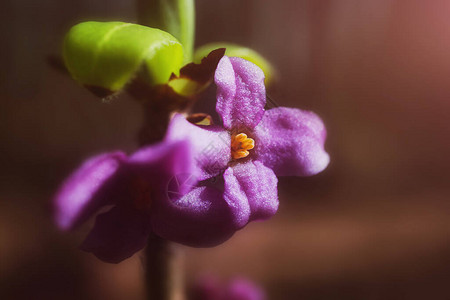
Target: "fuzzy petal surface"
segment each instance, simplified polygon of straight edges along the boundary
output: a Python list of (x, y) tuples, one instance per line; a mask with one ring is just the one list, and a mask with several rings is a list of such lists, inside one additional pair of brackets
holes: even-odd
[(264, 82), (264, 73), (259, 67), (252, 63), (241, 58), (224, 56), (220, 61), (216, 70), (215, 77), (215, 82), (217, 86), (217, 99), (216, 110), (222, 118), (224, 127), (229, 130), (234, 129), (244, 129), (251, 130), (260, 122), (264, 114), (264, 108), (266, 101), (266, 94)]
[(234, 219), (238, 227), (243, 227), (250, 221), (261, 219), (267, 219), (275, 214), (279, 205), (277, 189), (277, 184), (278, 180), (273, 171), (265, 166), (260, 161), (248, 161), (248, 162), (237, 164), (227, 169), (224, 174), (225, 187), (224, 198), (233, 210)]
[(316, 174), (320, 172), (326, 168), (329, 162), (329, 155), (324, 149), (324, 145), (326, 137), (326, 130), (321, 119), (314, 113), (293, 108), (280, 107), (267, 110), (260, 124), (255, 128), (256, 144), (254, 151), (256, 159), (264, 163), (264, 165), (270, 168), (279, 176), (308, 176)]
[(115, 198), (115, 191), (120, 185), (114, 184), (119, 168), (126, 159), (126, 155), (121, 152), (114, 152), (98, 155), (88, 160), (78, 169), (65, 181), (55, 196), (55, 210), (56, 222), (59, 227), (64, 230), (71, 229), (86, 220), (102, 206), (113, 203)]
[(192, 188), (190, 192), (180, 197), (177, 195), (176, 191), (170, 191), (165, 201), (160, 201), (153, 207), (152, 216), (152, 227), (155, 233), (164, 238), (186, 245), (194, 247), (211, 247), (222, 243), (233, 235), (236, 229), (233, 225), (231, 211), (227, 204), (223, 199), (222, 192), (214, 187), (200, 186)]
[(191, 123), (183, 116), (177, 113), (170, 122), (166, 137), (166, 142), (183, 140), (188, 138), (192, 146), (192, 154), (198, 167), (199, 180), (202, 180), (210, 178), (219, 174), (225, 170), (231, 158), (231, 149), (230, 151), (231, 139), (230, 134), (222, 128), (217, 126), (199, 126)]
[(93, 253), (97, 257), (103, 261), (111, 263), (117, 263), (125, 259), (130, 257), (145, 246), (151, 229), (149, 216), (137, 210), (127, 206), (115, 206), (110, 210), (97, 216), (94, 227), (88, 235), (81, 246), (82, 250)]
[[(174, 141), (166, 141), (158, 144), (143, 148), (133, 154), (126, 163), (128, 171), (149, 182), (154, 188), (166, 190), (170, 181), (178, 176), (184, 176), (188, 174), (191, 184), (194, 184), (199, 176), (198, 171), (194, 163), (193, 152), (193, 145), (186, 138)], [(182, 190), (181, 193), (187, 192), (187, 190)]]

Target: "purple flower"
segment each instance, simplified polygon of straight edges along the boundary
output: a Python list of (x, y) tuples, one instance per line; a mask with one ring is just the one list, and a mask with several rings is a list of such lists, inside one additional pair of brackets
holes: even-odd
[[(214, 203), (224, 205), (229, 211), (232, 226), (227, 228), (231, 234), (253, 220), (270, 218), (278, 210), (277, 183), (277, 176), (289, 175), (306, 176), (313, 175), (323, 170), (329, 164), (329, 157), (324, 148), (326, 133), (325, 127), (319, 117), (313, 113), (291, 108), (279, 107), (265, 111), (266, 98), (263, 73), (254, 63), (235, 57), (231, 58), (224, 56), (219, 63), (215, 75), (215, 80), (217, 87), (217, 99), (216, 110), (223, 120), (223, 126), (211, 125), (196, 125), (189, 122), (181, 115), (175, 115), (170, 124), (166, 136), (166, 141), (178, 141), (188, 137), (193, 145), (193, 152), (198, 165), (199, 183), (191, 191), (173, 203), (177, 207), (186, 204), (200, 206), (215, 196)], [(193, 246), (191, 239), (178, 231), (177, 227), (182, 225), (176, 220), (168, 219), (157, 221), (154, 228), (157, 234)]]
[(326, 132), (321, 120), (314, 113), (282, 107), (264, 111), (265, 101), (264, 75), (257, 66), (243, 59), (223, 57), (218, 66), (215, 75), (218, 92), (216, 109), (223, 121), (223, 126), (206, 126), (191, 124), (180, 114), (175, 115), (169, 125), (164, 142), (141, 149), (129, 157), (122, 152), (107, 153), (92, 158), (86, 162), (67, 179), (55, 197), (57, 223), (61, 229), (72, 229), (84, 222), (102, 207), (109, 206), (109, 210), (97, 216), (94, 227), (81, 246), (83, 250), (91, 252), (104, 261), (117, 262), (129, 257), (146, 245), (148, 235), (153, 232), (163, 238), (193, 247), (206, 247), (219, 245), (252, 220), (265, 219), (273, 215), (278, 208), (277, 185), (277, 175), (293, 175), (308, 176), (319, 172), (327, 166), (329, 158), (323, 148)]
[[(91, 252), (103, 261), (117, 263), (130, 256), (144, 247), (152, 227), (152, 221), (167, 198), (168, 182), (177, 174), (192, 174), (191, 178), (185, 178), (187, 183), (191, 180), (195, 180), (195, 172), (189, 140), (181, 140), (176, 142), (162, 143), (152, 146), (143, 148), (129, 157), (121, 152), (115, 152), (98, 155), (88, 160), (65, 181), (58, 192), (55, 198), (56, 222), (61, 229), (66, 230), (73, 229), (88, 219), (102, 207), (107, 206), (112, 207), (108, 211), (98, 215), (94, 227), (86, 238), (81, 247), (85, 251)], [(171, 188), (179, 194), (186, 193), (187, 184), (181, 184)], [(161, 216), (170, 218), (176, 216)]]
[(215, 277), (205, 276), (199, 280), (193, 290), (192, 300), (262, 300), (266, 299), (263, 289), (248, 279), (241, 277), (234, 278), (225, 285), (219, 282)]

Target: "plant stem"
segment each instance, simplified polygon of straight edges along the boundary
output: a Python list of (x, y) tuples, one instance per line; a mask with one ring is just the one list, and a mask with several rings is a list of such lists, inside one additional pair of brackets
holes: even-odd
[(149, 238), (148, 244), (145, 251), (146, 256), (145, 269), (145, 280), (148, 300), (184, 300), (183, 291), (182, 274), (180, 250), (175, 244), (152, 234)]

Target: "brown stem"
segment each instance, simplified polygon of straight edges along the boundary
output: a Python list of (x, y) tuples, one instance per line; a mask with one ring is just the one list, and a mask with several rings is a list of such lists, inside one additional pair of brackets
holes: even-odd
[(183, 292), (182, 275), (181, 256), (180, 249), (173, 243), (152, 234), (149, 238), (148, 244), (145, 251), (146, 256), (145, 269), (146, 272), (145, 279), (148, 300), (184, 300)]

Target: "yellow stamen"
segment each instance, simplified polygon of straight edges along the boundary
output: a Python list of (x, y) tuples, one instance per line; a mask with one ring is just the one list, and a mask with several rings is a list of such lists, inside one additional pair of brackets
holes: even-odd
[(232, 136), (231, 141), (231, 151), (233, 159), (238, 159), (246, 157), (250, 154), (248, 150), (250, 150), (254, 148), (255, 144), (254, 140), (252, 138), (248, 138), (246, 134), (244, 133), (240, 133)]

